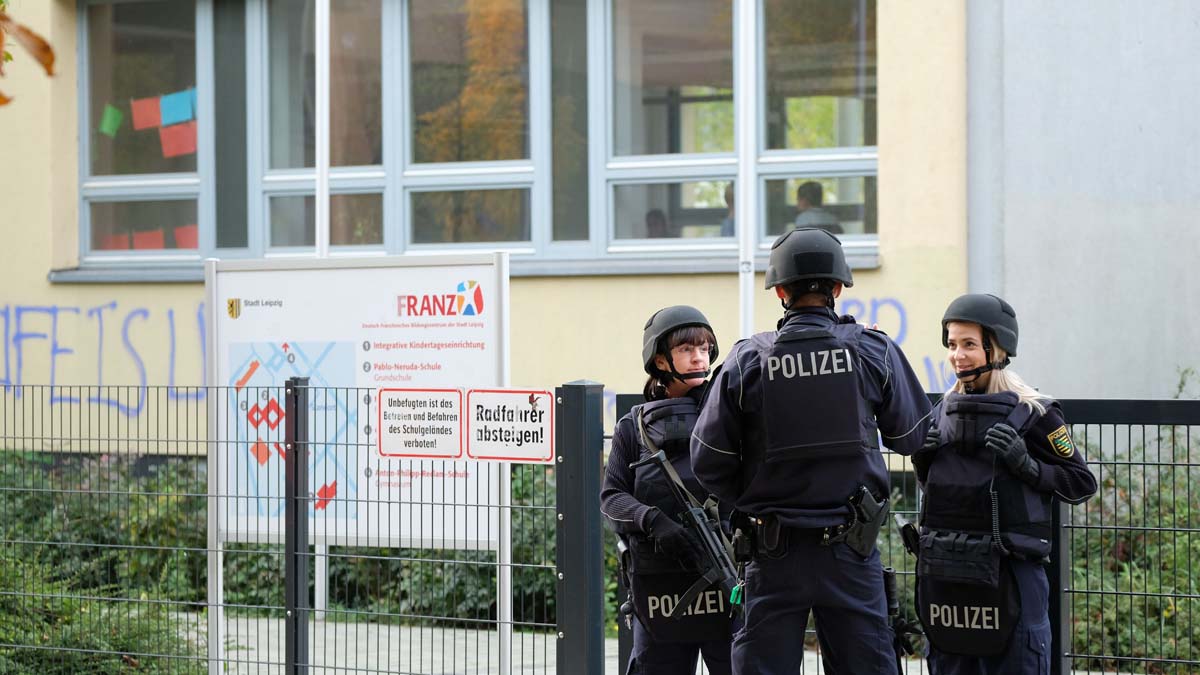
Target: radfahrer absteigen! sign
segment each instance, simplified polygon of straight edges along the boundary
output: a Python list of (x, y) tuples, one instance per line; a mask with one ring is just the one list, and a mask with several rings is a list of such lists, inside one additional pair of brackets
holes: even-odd
[(447, 460), (505, 461), (527, 463), (550, 463), (554, 461), (554, 409), (552, 392), (545, 390), (517, 389), (443, 389), (385, 388), (379, 390), (379, 454), (386, 457), (433, 458)]

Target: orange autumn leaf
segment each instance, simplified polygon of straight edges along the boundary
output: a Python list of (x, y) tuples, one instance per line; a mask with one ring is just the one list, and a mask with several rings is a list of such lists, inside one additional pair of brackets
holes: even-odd
[(14, 21), (5, 13), (0, 13), (0, 31), (8, 34), (42, 65), (48, 75), (52, 76), (55, 57), (53, 49), (45, 39), (25, 26)]
[[(6, 12), (0, 12), (0, 76), (4, 75), (4, 67), (3, 58), (6, 36), (10, 36), (41, 64), (48, 75), (52, 76), (55, 57), (53, 49), (45, 39), (25, 26), (17, 23)], [(0, 92), (0, 106), (6, 105), (14, 99)]]

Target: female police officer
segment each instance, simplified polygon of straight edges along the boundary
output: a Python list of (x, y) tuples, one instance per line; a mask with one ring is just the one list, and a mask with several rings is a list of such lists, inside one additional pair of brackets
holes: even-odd
[(709, 672), (716, 675), (730, 672), (730, 628), (728, 599), (715, 590), (703, 593), (674, 619), (673, 606), (697, 576), (696, 570), (703, 554), (699, 538), (672, 516), (683, 511), (672, 495), (669, 477), (656, 465), (648, 464), (632, 469), (629, 465), (661, 449), (692, 495), (703, 495), (691, 469), (688, 444), (711, 361), (717, 357), (718, 347), (711, 326), (701, 311), (689, 306), (673, 306), (657, 311), (644, 326), (642, 360), (649, 377), (644, 389), (645, 403), (637, 406), (617, 422), (601, 494), (602, 512), (627, 546), (626, 566), (637, 621), (633, 623), (634, 644), (627, 674), (694, 674), (698, 652), (702, 653)]
[(1018, 325), (1012, 306), (994, 295), (968, 294), (955, 299), (944, 313), (942, 337), (958, 381), (934, 410), (934, 421), (924, 446), (912, 459), (925, 494), (922, 505), (918, 570), (917, 608), (930, 642), (929, 663), (934, 675), (988, 673), (1049, 673), (1051, 631), (1048, 616), (1048, 581), (1042, 565), (1050, 554), (1052, 497), (1077, 505), (1096, 493), (1096, 483), (1078, 449), (1074, 446), (1058, 403), (1036, 391), (1006, 367), (1017, 350)]

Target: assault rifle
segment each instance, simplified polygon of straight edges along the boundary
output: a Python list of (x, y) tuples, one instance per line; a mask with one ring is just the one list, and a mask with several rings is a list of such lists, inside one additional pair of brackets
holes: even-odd
[[(680, 515), (684, 525), (698, 536), (704, 552), (704, 560), (698, 561), (702, 568), (702, 574), (677, 601), (667, 616), (673, 618), (684, 615), (699, 594), (715, 584), (720, 588), (736, 611), (740, 611), (741, 601), (741, 586), (737, 569), (732, 559), (732, 546), (722, 530), (715, 501), (711, 498), (702, 504), (687, 490), (675, 469), (668, 460), (665, 451), (657, 450), (639, 461), (630, 464), (631, 469), (652, 464), (657, 465), (666, 474), (674, 498), (683, 510)], [(648, 437), (643, 433), (644, 442), (650, 443)], [(648, 448), (656, 450), (652, 443)]]

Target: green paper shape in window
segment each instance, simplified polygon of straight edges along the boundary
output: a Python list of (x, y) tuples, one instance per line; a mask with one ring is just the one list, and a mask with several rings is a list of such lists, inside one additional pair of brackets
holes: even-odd
[(114, 138), (124, 119), (124, 114), (117, 108), (110, 104), (106, 104), (99, 126), (99, 132)]

